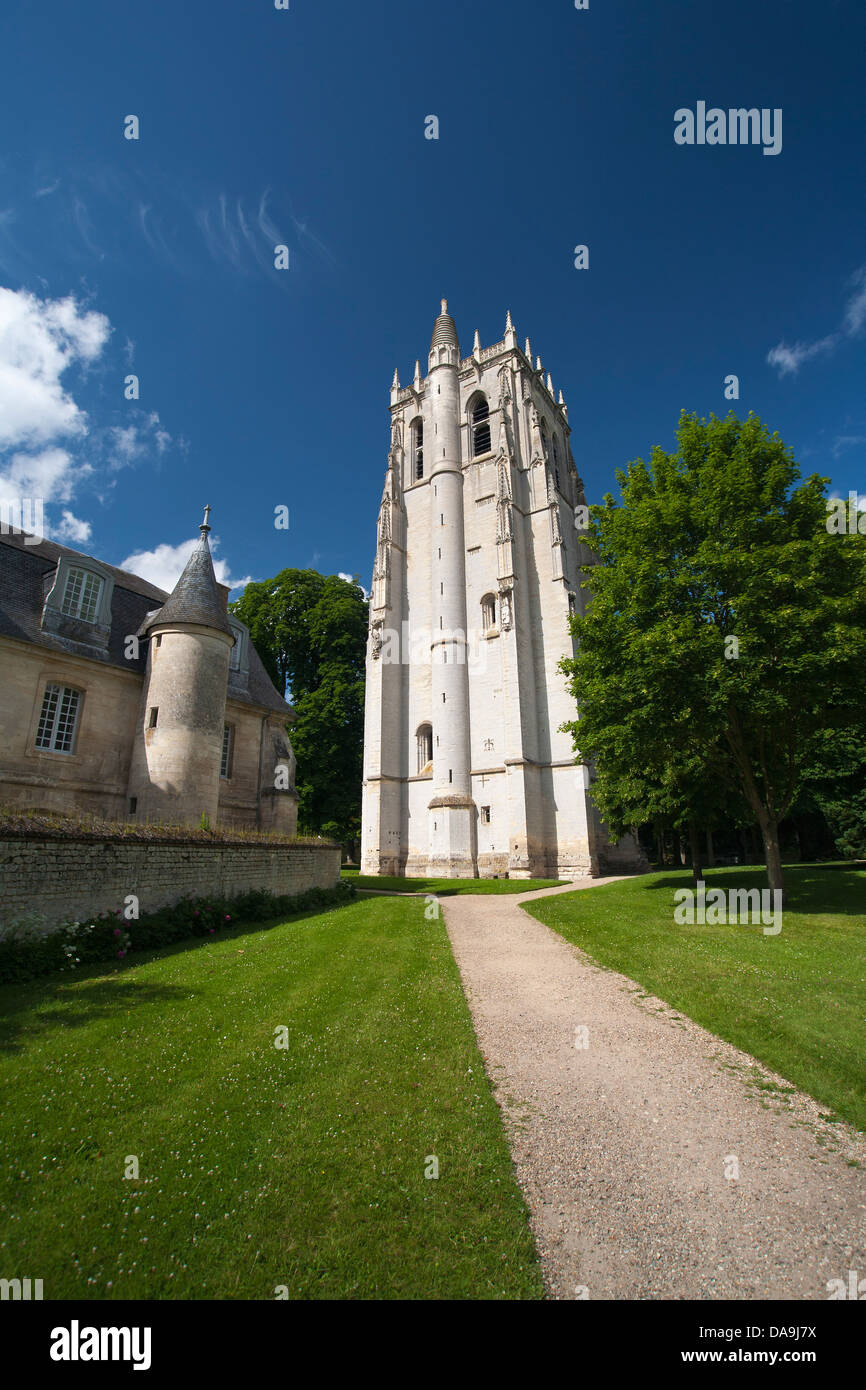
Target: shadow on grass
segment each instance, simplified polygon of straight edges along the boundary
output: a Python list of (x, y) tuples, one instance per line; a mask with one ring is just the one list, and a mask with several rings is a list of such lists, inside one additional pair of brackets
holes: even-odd
[(238, 923), (207, 937), (191, 937), (160, 947), (148, 947), (131, 953), (121, 962), (96, 962), (69, 972), (56, 973), (33, 980), (0, 985), (0, 1052), (19, 1052), (25, 1044), (52, 1030), (79, 1027), (101, 1017), (111, 1017), (154, 1002), (178, 1002), (190, 999), (190, 982), (179, 987), (138, 982), (132, 972), (144, 964), (218, 945), (287, 923), (298, 923), (352, 906), (347, 903), (248, 923)]
[[(866, 864), (839, 863), (784, 865), (785, 911), (815, 915), (828, 913), (866, 917)], [(702, 875), (709, 888), (764, 888), (768, 887), (766, 869), (762, 866), (717, 869), (704, 869)], [(670, 893), (693, 884), (690, 868), (658, 875), (653, 882), (644, 882), (643, 887), (651, 891), (659, 890)]]

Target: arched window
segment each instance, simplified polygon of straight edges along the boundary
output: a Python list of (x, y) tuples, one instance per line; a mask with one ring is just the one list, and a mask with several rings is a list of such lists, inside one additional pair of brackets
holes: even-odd
[(433, 755), (432, 726), (428, 724), (422, 724), (418, 729), (416, 734), (417, 746), (417, 772), (422, 775), (432, 761)]
[(488, 402), (484, 396), (479, 395), (472, 405), (470, 413), (472, 437), (472, 457), (478, 457), (491, 451), (491, 438)]
[(492, 594), (487, 594), (481, 599), (482, 621), (482, 628), (485, 633), (496, 626), (496, 597)]
[(421, 480), (424, 475), (423, 452), (423, 421), (418, 417), (410, 427), (412, 470), (413, 480)]
[(553, 435), (553, 456), (555, 480), (557, 490), (561, 490), (560, 474), (561, 454), (560, 442), (557, 435)]

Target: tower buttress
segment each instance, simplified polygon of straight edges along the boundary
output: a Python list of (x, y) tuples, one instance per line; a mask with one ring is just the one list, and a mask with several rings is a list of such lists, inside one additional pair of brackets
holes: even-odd
[(475, 837), (475, 805), (472, 797), (466, 626), (466, 591), (463, 480), (460, 447), (460, 351), (456, 328), (443, 299), (440, 316), (435, 321), (428, 362), (428, 389), (432, 427), (430, 485), (434, 494), (430, 501), (431, 533), (431, 689), (434, 744), (432, 797), (429, 803), (431, 872), (441, 871), (449, 876), (474, 876), (476, 872)]

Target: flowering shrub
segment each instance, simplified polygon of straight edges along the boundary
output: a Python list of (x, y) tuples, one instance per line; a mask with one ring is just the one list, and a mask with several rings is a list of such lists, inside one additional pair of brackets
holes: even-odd
[(185, 899), (151, 913), (143, 913), (138, 920), (127, 921), (116, 911), (105, 910), (88, 920), (73, 922), (47, 932), (44, 919), (37, 913), (0, 928), (0, 982), (16, 982), (105, 961), (123, 959), (130, 953), (155, 950), (190, 937), (203, 937), (251, 923), (283, 920), (289, 915), (345, 904), (356, 896), (354, 887), (343, 880), (333, 889), (314, 888), (297, 895), (274, 895), (261, 889), (229, 899)]

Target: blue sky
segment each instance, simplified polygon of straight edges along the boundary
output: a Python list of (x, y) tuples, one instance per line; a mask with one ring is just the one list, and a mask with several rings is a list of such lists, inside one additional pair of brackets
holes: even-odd
[[(223, 576), (264, 578), (289, 564), (370, 577), (388, 438), (388, 393), (395, 365), (404, 384), (426, 349), (440, 297), (446, 294), (467, 353), (477, 326), (483, 345), (501, 339), (507, 308), (569, 403), (573, 453), (593, 502), (613, 485), (615, 468), (671, 439), (680, 408), (725, 414), (724, 377), (740, 379), (739, 414), (755, 410), (793, 446), (803, 469), (831, 475), (834, 491), (866, 490), (866, 230), (864, 185), (866, 12), (860, 0), (733, 0), (713, 6), (688, 0), (595, 0), (582, 12), (570, 0), (296, 1), (284, 12), (267, 0), (152, 0), (143, 6), (85, 0), (69, 5), (4, 0), (0, 28), (0, 493), (42, 489), (53, 535), (167, 583), (209, 502)], [(776, 157), (755, 146), (677, 146), (673, 113), (697, 105), (782, 109), (783, 145)], [(574, 269), (574, 245), (590, 246), (590, 270)], [(290, 530), (273, 529), (274, 506), (290, 507)], [(140, 400), (123, 399), (127, 373), (140, 376)], [(274, 269), (273, 246), (289, 246), (290, 269)], [(139, 116), (140, 140), (124, 140), (124, 117)], [(439, 140), (424, 139), (427, 115), (439, 116)]]

